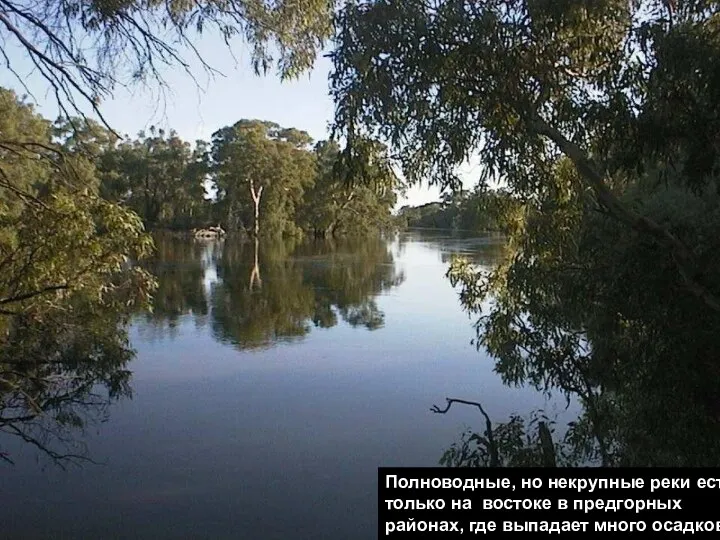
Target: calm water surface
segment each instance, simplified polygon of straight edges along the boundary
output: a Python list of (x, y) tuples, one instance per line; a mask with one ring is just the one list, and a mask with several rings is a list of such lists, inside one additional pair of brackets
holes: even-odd
[(451, 254), (462, 253), (487, 266), (497, 257), (497, 241), (411, 232), (389, 240), (294, 245), (202, 244), (178, 239), (159, 241), (159, 255), (152, 268), (160, 283), (153, 315), (139, 315), (130, 329), (131, 343), (138, 353), (131, 363), (133, 397), (112, 404), (107, 421), (75, 434), (98, 463), (60, 469), (25, 445), (3, 435), (0, 444), (17, 461), (15, 466), (0, 464), (0, 536), (10, 538), (144, 538), (375, 539), (377, 526), (377, 466), (435, 466), (443, 452), (466, 426), (482, 427), (475, 410), (458, 408), (443, 416), (430, 413), (430, 407), (448, 396), (481, 401), (498, 422), (540, 406), (561, 411), (533, 391), (506, 388), (493, 372), (493, 362), (471, 345), (472, 321), (461, 311), (456, 293), (444, 276)]

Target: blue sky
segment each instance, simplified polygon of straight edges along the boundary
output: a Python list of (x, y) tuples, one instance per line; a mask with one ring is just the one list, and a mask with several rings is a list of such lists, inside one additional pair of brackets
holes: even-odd
[[(182, 70), (168, 67), (162, 73), (170, 89), (162, 99), (158, 99), (158, 88), (137, 86), (130, 89), (118, 88), (114, 94), (114, 98), (101, 104), (103, 115), (119, 133), (132, 135), (153, 125), (166, 129), (173, 128), (185, 140), (209, 139), (213, 132), (242, 118), (254, 118), (272, 121), (284, 126), (305, 130), (316, 140), (328, 138), (328, 126), (334, 112), (334, 105), (328, 94), (328, 76), (331, 64), (327, 58), (319, 58), (313, 71), (297, 80), (282, 82), (272, 74), (262, 77), (256, 76), (251, 69), (248, 51), (240, 42), (234, 44), (232, 55), (218, 37), (206, 36), (197, 41), (197, 48), (209, 64), (224, 74), (209, 78), (197, 63), (191, 63), (192, 71), (196, 74), (197, 84)], [(38, 103), (38, 111), (49, 118), (56, 118), (58, 110), (52, 95), (47, 93), (47, 84), (31, 70), (28, 62), (19, 51), (9, 51), (14, 68), (22, 77)], [(398, 205), (408, 204), (415, 205), (437, 200), (439, 196), (439, 189), (420, 186), (409, 190), (406, 197)], [(14, 89), (20, 94), (25, 93), (17, 79), (5, 69), (0, 69), (0, 85)], [(476, 166), (467, 168), (466, 187), (471, 187)]]

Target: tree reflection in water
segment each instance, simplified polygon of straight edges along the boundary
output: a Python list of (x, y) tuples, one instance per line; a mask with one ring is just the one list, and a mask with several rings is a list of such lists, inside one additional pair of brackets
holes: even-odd
[[(134, 356), (126, 334), (133, 316), (145, 337), (172, 338), (177, 335), (184, 320), (192, 320), (197, 328), (208, 328), (217, 340), (232, 344), (239, 349), (255, 349), (304, 338), (313, 327), (330, 328), (343, 321), (352, 327), (374, 330), (384, 326), (384, 316), (374, 298), (403, 282), (405, 276), (397, 271), (387, 241), (380, 238), (332, 241), (250, 241), (200, 242), (174, 237), (157, 237), (155, 254), (142, 265), (158, 279), (151, 310), (133, 314), (116, 304), (116, 310), (94, 308), (91, 302), (78, 302), (39, 322), (31, 316), (19, 316), (7, 327), (6, 338), (0, 350), (0, 432), (29, 444), (59, 466), (93, 461), (82, 439), (87, 427), (108, 419), (112, 402), (132, 396), (130, 362)], [(0, 438), (0, 460), (14, 463), (13, 453), (5, 451)]]
[(627, 234), (621, 226), (590, 210), (570, 215), (563, 206), (553, 212), (528, 208), (525, 226), (512, 232), (497, 268), (480, 270), (470, 259), (455, 259), (447, 275), (459, 289), (461, 306), (477, 320), (477, 344), (494, 356), (495, 370), (507, 385), (532, 387), (543, 393), (563, 396), (580, 407), (580, 417), (565, 425), (556, 424), (536, 410), (526, 418), (518, 416), (492, 426), (490, 438), (487, 424), (481, 432), (469, 431), (443, 455), (442, 464), (454, 466), (589, 465), (614, 466), (716, 466), (720, 461), (720, 368), (714, 356), (718, 346), (718, 316), (688, 294), (684, 284), (672, 267), (673, 262), (641, 238)]
[(242, 349), (252, 349), (300, 339), (307, 335), (312, 327), (331, 328), (341, 320), (354, 327), (362, 327), (372, 330), (382, 327), (385, 318), (374, 299), (377, 295), (399, 285), (405, 276), (396, 272), (392, 255), (385, 240), (378, 238), (363, 239), (335, 241), (325, 240), (300, 243), (282, 242), (228, 243), (224, 247), (217, 266), (218, 283), (211, 290), (211, 317), (213, 333), (219, 340), (229, 342)]
[[(110, 312), (96, 313), (86, 312), (82, 315), (73, 315), (74, 310), (68, 310), (39, 322), (29, 317), (16, 317), (8, 329), (6, 340), (0, 350), (0, 432), (19, 439), (35, 448), (39, 455), (46, 457), (62, 467), (92, 460), (82, 440), (83, 431), (89, 426), (107, 419), (110, 406), (114, 401), (131, 396), (130, 380), (131, 372), (126, 368), (134, 354), (128, 345), (124, 315)], [(0, 438), (0, 459), (13, 464), (15, 459), (12, 453), (3, 451)], [(81, 306), (74, 306), (82, 312)]]

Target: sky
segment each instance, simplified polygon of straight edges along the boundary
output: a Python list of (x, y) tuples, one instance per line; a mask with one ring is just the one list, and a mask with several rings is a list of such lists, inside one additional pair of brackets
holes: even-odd
[[(223, 75), (208, 76), (198, 63), (190, 63), (196, 82), (180, 68), (168, 68), (161, 71), (170, 89), (160, 100), (157, 86), (146, 87), (136, 86), (130, 89), (120, 88), (115, 91), (113, 99), (103, 102), (100, 107), (108, 123), (120, 134), (136, 135), (139, 131), (154, 126), (177, 131), (181, 138), (193, 142), (198, 139), (209, 140), (215, 130), (244, 118), (269, 120), (285, 127), (293, 127), (306, 131), (317, 141), (329, 137), (329, 125), (334, 113), (334, 105), (328, 91), (328, 76), (331, 66), (329, 59), (320, 57), (312, 71), (298, 80), (282, 82), (273, 74), (258, 76), (252, 71), (248, 49), (240, 42), (233, 44), (232, 55), (219, 37), (205, 36), (195, 42), (200, 53), (207, 62)], [(20, 50), (6, 50), (15, 68), (36, 100), (38, 112), (51, 119), (57, 118), (58, 110), (53, 95), (48, 93), (48, 84), (35, 72)], [(410, 189), (398, 203), (397, 207), (407, 204), (415, 206), (440, 199), (439, 189), (425, 186), (418, 186)], [(19, 94), (26, 93), (17, 79), (6, 69), (0, 67), (0, 86), (12, 88)], [(466, 167), (463, 172), (465, 188), (471, 187), (473, 177), (477, 177), (477, 164)]]

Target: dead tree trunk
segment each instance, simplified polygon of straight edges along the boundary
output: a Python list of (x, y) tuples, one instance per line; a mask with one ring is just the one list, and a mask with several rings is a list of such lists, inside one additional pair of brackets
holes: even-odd
[(251, 178), (250, 183), (250, 191), (254, 204), (254, 232), (256, 239), (259, 235), (259, 207), (262, 194), (264, 186), (260, 186), (258, 190), (256, 191), (254, 182)]

